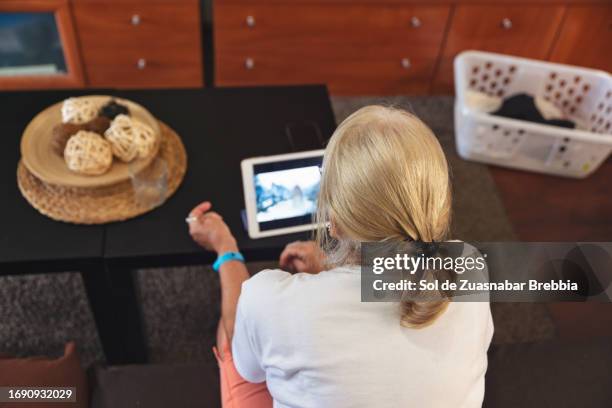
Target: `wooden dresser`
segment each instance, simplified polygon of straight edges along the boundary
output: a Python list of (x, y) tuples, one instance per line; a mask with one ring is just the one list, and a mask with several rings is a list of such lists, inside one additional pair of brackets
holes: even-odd
[(406, 94), (448, 93), (453, 91), (452, 66), (454, 57), (462, 50), (477, 49), (612, 70), (612, 3), (608, 0), (434, 0), (426, 2), (415, 0), (213, 0), (215, 85), (247, 85), (301, 83), (327, 83), (333, 94)]
[(93, 87), (177, 87), (202, 86), (202, 61), (200, 8), (198, 0), (72, 0), (73, 12), (81, 48), (81, 52), (87, 84)]
[[(88, 87), (135, 88), (203, 87), (202, 13), (199, 0), (0, 0), (0, 14), (4, 14), (11, 25), (6, 27), (19, 27), (19, 35), (14, 33), (16, 48), (22, 55), (12, 50), (7, 51), (9, 65), (1, 64), (3, 68), (24, 69), (24, 73), (0, 76), (0, 89), (34, 89)], [(59, 45), (52, 43), (55, 48), (40, 54), (41, 30), (50, 30), (47, 36), (53, 41), (59, 41)], [(44, 20), (51, 13), (55, 22), (53, 26), (47, 22), (37, 29), (23, 24), (25, 16), (30, 16), (28, 22)], [(33, 73), (32, 68), (49, 67), (56, 67), (57, 72)], [(58, 63), (57, 48), (64, 59), (63, 63)], [(35, 59), (38, 53), (46, 59), (42, 62)], [(50, 61), (48, 56), (52, 51), (55, 59)]]
[(61, 34), (69, 73), (62, 76), (0, 78), (0, 88), (101, 87), (136, 88), (203, 87), (202, 8), (212, 2), (212, 61), (207, 61), (213, 72), (207, 72), (217, 86), (238, 86), (309, 83), (326, 83), (333, 94), (413, 94), (448, 93), (453, 91), (453, 58), (464, 49), (478, 49), (590, 67), (612, 71), (612, 0), (80, 0), (0, 0), (0, 12), (54, 10)]
[(355, 4), (330, 2), (321, 4), (292, 2), (277, 4), (260, 4), (256, 2), (235, 3), (228, 1), (217, 1), (214, 5), (215, 72), (216, 83), (220, 85), (308, 83), (327, 83), (334, 93), (380, 93), (399, 92), (422, 93), (427, 91), (429, 79), (433, 76), (450, 12), (450, 6), (418, 6), (399, 4)]
[(200, 4), (198, 0), (72, 0), (73, 14), (80, 46), (87, 86), (96, 87), (129, 87), (133, 88), (154, 87), (197, 87), (203, 85)]

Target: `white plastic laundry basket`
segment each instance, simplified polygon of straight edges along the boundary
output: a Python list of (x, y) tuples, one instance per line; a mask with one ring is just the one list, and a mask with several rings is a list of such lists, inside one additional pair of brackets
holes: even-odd
[[(454, 59), (454, 71), (456, 98), (455, 105), (455, 131), (458, 154), (466, 159), (504, 166), (570, 177), (582, 178), (592, 173), (608, 156), (612, 148), (612, 76), (607, 72), (498, 54), (475, 51), (464, 51)], [(517, 93), (527, 93), (535, 97), (540, 96), (555, 104), (569, 119), (579, 123), (584, 130), (563, 128), (496, 116), (470, 108), (466, 103), (466, 93), (469, 89), (505, 98)]]

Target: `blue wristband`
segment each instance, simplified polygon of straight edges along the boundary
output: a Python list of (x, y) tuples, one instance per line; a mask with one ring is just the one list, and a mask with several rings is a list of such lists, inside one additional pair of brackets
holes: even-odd
[(218, 272), (221, 266), (225, 263), (229, 261), (235, 261), (233, 260), (239, 261), (243, 263), (245, 262), (245, 260), (243, 256), (240, 252), (227, 252), (223, 254), (218, 256), (212, 267), (217, 272)]

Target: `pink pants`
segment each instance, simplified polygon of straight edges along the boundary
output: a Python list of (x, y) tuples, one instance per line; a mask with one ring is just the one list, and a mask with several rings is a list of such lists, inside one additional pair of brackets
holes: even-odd
[(212, 348), (218, 362), (220, 371), (220, 387), (222, 408), (240, 408), (244, 407), (253, 408), (271, 408), (273, 404), (272, 398), (268, 390), (265, 382), (261, 383), (251, 383), (244, 380), (236, 370), (231, 352), (231, 348), (224, 331), (220, 328), (218, 331), (218, 345), (221, 349), (221, 354), (216, 347)]

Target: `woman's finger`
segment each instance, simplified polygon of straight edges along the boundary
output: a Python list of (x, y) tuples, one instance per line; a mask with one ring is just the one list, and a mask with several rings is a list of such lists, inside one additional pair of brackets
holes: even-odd
[(212, 211), (208, 211), (202, 216), (204, 217), (218, 219), (222, 220), (223, 218), (221, 215), (216, 212)]
[(282, 268), (287, 267), (289, 263), (289, 260), (291, 257), (290, 253), (286, 247), (281, 254), (279, 258), (279, 264), (281, 267)]
[(213, 216), (209, 216), (209, 213), (206, 213), (199, 217), (198, 217), (188, 224), (189, 226), (190, 233), (195, 232), (201, 232), (207, 230), (211, 225), (210, 223), (217, 218)]
[(295, 258), (292, 263), (293, 269), (298, 272), (306, 272), (307, 270), (307, 263), (303, 261), (303, 260), (299, 258)]
[(280, 266), (286, 265), (290, 262), (291, 258), (299, 257), (303, 259), (308, 257), (312, 250), (312, 246), (311, 242), (307, 241), (294, 241), (286, 246), (280, 257), (279, 262)]
[(298, 251), (303, 252), (305, 248), (304, 243), (303, 241), (295, 241), (288, 244), (287, 245), (285, 249), (288, 250), (294, 251)]
[(202, 222), (198, 222), (191, 222), (187, 225), (189, 225), (189, 231), (192, 236), (195, 233), (200, 232), (203, 228)]
[(297, 257), (300, 257), (301, 253), (298, 249), (289, 245), (282, 252), (279, 260), (279, 264), (282, 266), (289, 266), (291, 262), (291, 260)]
[(212, 204), (208, 201), (204, 201), (192, 209), (189, 215), (190, 217), (194, 217), (197, 218), (208, 211), (212, 208)]

